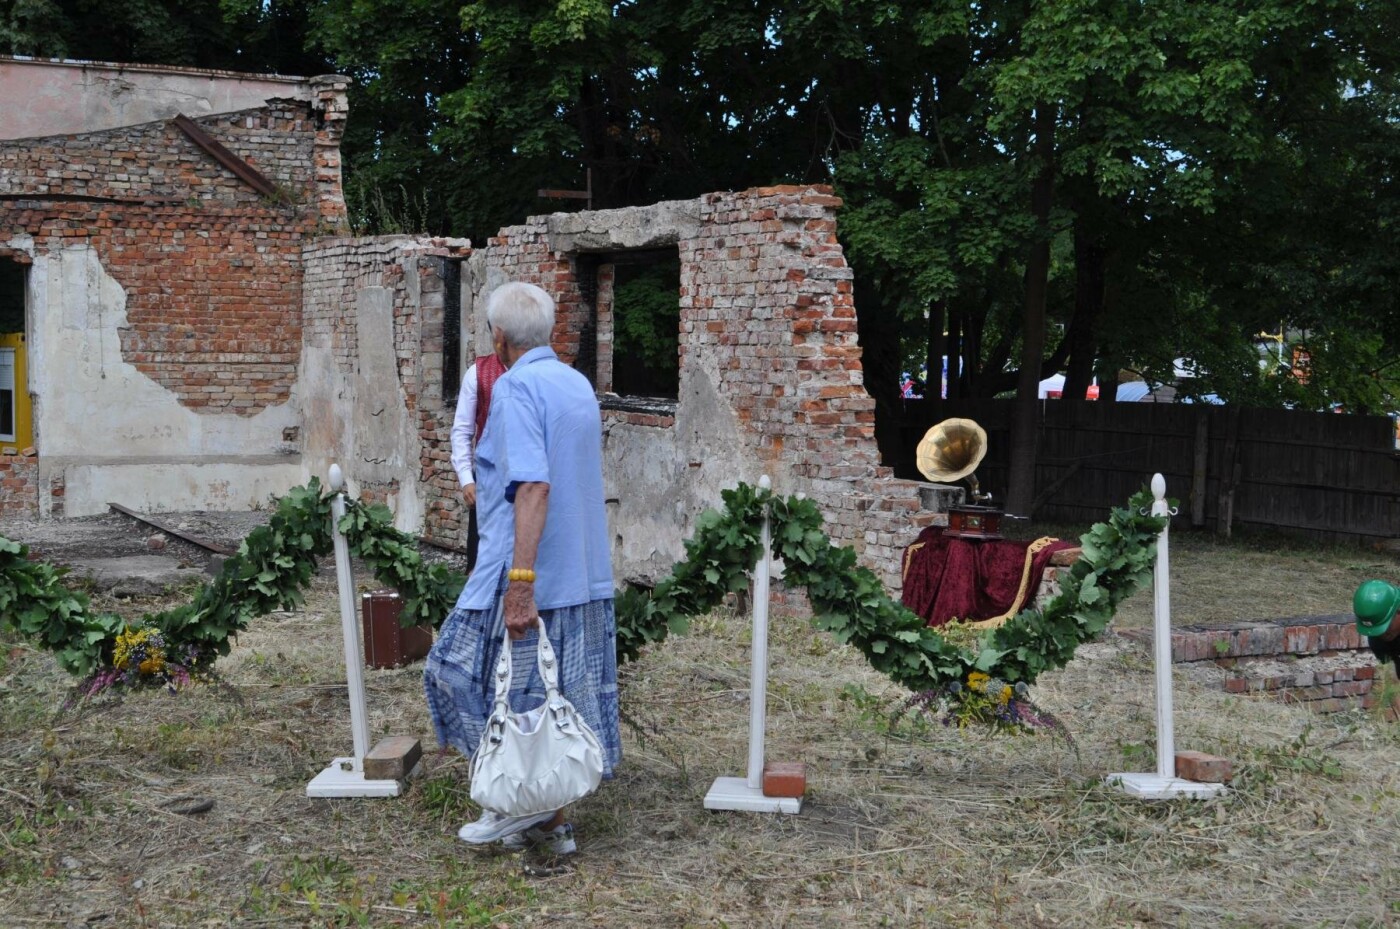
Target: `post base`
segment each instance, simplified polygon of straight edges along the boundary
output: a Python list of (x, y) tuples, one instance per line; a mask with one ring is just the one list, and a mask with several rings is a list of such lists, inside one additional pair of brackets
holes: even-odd
[(704, 809), (755, 812), (796, 814), (801, 811), (801, 798), (764, 796), (761, 788), (749, 787), (746, 779), (738, 777), (718, 777), (704, 799)]
[(1141, 799), (1158, 800), (1184, 797), (1192, 799), (1207, 799), (1222, 794), (1227, 790), (1226, 785), (1219, 783), (1205, 783), (1144, 773), (1116, 773), (1105, 776), (1104, 780), (1107, 785), (1115, 787), (1130, 795)]
[(336, 758), (307, 784), (306, 796), (314, 798), (340, 798), (393, 797), (400, 795), (401, 787), (399, 780), (367, 780), (362, 771), (354, 770), (354, 758)]

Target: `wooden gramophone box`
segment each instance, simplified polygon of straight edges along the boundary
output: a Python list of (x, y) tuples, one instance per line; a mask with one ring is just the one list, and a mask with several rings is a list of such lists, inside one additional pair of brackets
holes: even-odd
[(964, 539), (983, 540), (995, 540), (1003, 537), (999, 532), (1003, 511), (994, 507), (973, 505), (955, 505), (950, 507), (948, 512), (949, 524), (943, 535)]

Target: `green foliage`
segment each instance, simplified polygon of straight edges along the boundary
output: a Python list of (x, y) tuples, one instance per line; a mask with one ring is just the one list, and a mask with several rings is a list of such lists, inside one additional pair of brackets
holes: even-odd
[(340, 527), (349, 542), (351, 552), (363, 560), (378, 580), (399, 591), (404, 601), (400, 621), (403, 626), (422, 624), (439, 626), (452, 608), (466, 579), (443, 564), (425, 564), (413, 536), (392, 528), (392, 514), (384, 504), (365, 505), (351, 501)]
[(628, 359), (628, 363), (614, 371), (614, 382), (617, 393), (652, 396), (674, 395), (678, 376), (679, 290), (679, 264), (674, 260), (667, 265), (647, 267), (636, 273), (628, 274), (632, 269), (625, 265), (618, 268), (614, 296), (614, 349), (616, 357)]
[(326, 72), (325, 60), (306, 50), (310, 0), (0, 0), (0, 52), (55, 57), (300, 74), (317, 74)]
[(1344, 772), (1341, 762), (1335, 757), (1309, 744), (1311, 726), (1307, 726), (1292, 743), (1271, 748), (1254, 749), (1253, 753), (1257, 761), (1269, 768), (1307, 774), (1314, 774), (1335, 780), (1342, 779)]
[(106, 614), (90, 614), (87, 595), (69, 589), (62, 582), (66, 569), (27, 560), (28, 548), (0, 536), (0, 629), (12, 630), (55, 654), (62, 668), (72, 674), (85, 675), (96, 670), (104, 650), (125, 624), (120, 618)]
[(744, 484), (723, 492), (725, 512), (707, 511), (697, 521), (695, 534), (686, 544), (686, 558), (653, 591), (622, 590), (616, 600), (619, 660), (634, 660), (644, 646), (686, 629), (689, 617), (713, 610), (729, 592), (748, 588), (750, 568), (758, 559), (763, 511), (770, 513), (773, 555), (783, 560), (785, 584), (806, 588), (816, 627), (859, 650), (875, 669), (916, 693), (966, 681), (973, 672), (983, 672), (1009, 684), (1033, 682), (1041, 673), (1067, 664), (1078, 645), (1102, 633), (1120, 602), (1148, 581), (1155, 557), (1155, 540), (1165, 521), (1147, 514), (1152, 498), (1146, 489), (1133, 497), (1127, 508), (1113, 508), (1107, 523), (1096, 524), (1081, 540), (1085, 554), (1073, 565), (1063, 593), (1042, 612), (1029, 608), (968, 646), (950, 642), (908, 609), (890, 599), (874, 572), (856, 563), (856, 553), (849, 547), (834, 546), (822, 530), (821, 514), (813, 501), (794, 496), (785, 498)]
[[(160, 613), (145, 615), (136, 625), (155, 627), (169, 648), (193, 646), (203, 667), (230, 651), (232, 637), (262, 614), (299, 607), (319, 560), (332, 551), (330, 494), (323, 494), (318, 480), (314, 477), (306, 486), (294, 488), (278, 500), (268, 524), (253, 531), (226, 562), (217, 578), (201, 588), (192, 602)], [(27, 560), (27, 547), (0, 537), (0, 628), (10, 628), (54, 653), (63, 670), (78, 677), (90, 676), (111, 661), (116, 636), (129, 625), (120, 615), (91, 613), (88, 597), (68, 589), (61, 580), (67, 570)], [(363, 559), (378, 580), (399, 590), (404, 599), (402, 625), (439, 624), (450, 610), (465, 580), (444, 565), (425, 565), (411, 536), (394, 529), (388, 508), (350, 501), (341, 528), (353, 554)]]

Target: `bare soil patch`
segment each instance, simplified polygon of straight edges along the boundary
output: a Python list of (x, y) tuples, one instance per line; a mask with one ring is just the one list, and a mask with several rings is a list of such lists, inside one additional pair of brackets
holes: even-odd
[[(705, 812), (701, 801), (714, 776), (742, 774), (747, 736), (748, 619), (719, 611), (624, 670), (625, 758), (618, 777), (573, 811), (581, 852), (566, 864), (476, 853), (455, 840), (455, 828), (473, 816), (463, 759), (435, 753), (421, 691), (421, 666), (367, 673), (372, 735), (409, 734), (424, 738), (427, 770), (398, 800), (306, 799), (305, 782), (350, 744), (333, 576), (319, 577), (303, 611), (267, 616), (242, 636), (220, 667), (223, 684), (66, 704), (70, 683), (46, 655), (19, 641), (0, 644), (0, 927), (308, 926), (512, 927), (560, 922), (611, 927), (1010, 926), (1387, 926), (1400, 918), (1400, 807), (1400, 730), (1362, 714), (1317, 718), (1298, 708), (1227, 695), (1177, 675), (1177, 744), (1234, 758), (1240, 775), (1228, 797), (1208, 802), (1140, 803), (1101, 785), (1104, 773), (1154, 768), (1152, 669), (1146, 650), (1115, 638), (1085, 647), (1069, 668), (1041, 679), (1034, 695), (1075, 737), (993, 737), (925, 722), (889, 723), (887, 712), (905, 696), (854, 653), (795, 618), (774, 618), (769, 703), (769, 758), (807, 762), (811, 795), (802, 816), (788, 817)], [(124, 612), (158, 610), (180, 595), (166, 599), (98, 604)]]

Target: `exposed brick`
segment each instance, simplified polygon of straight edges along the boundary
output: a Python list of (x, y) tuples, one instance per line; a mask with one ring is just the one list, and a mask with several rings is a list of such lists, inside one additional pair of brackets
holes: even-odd
[(419, 740), (408, 736), (392, 736), (380, 740), (363, 758), (363, 771), (366, 779), (377, 780), (401, 780), (409, 775), (422, 756), (422, 748)]
[(1340, 697), (1352, 697), (1367, 694), (1371, 689), (1372, 681), (1367, 680), (1363, 681), (1351, 681), (1335, 683), (1332, 687), (1332, 695)]
[(762, 791), (765, 796), (776, 797), (802, 797), (806, 790), (806, 765), (799, 762), (766, 762), (762, 774)]
[(1177, 776), (1187, 780), (1206, 783), (1228, 783), (1232, 778), (1232, 764), (1228, 759), (1195, 751), (1180, 751), (1175, 754)]

